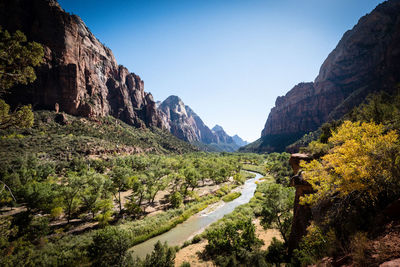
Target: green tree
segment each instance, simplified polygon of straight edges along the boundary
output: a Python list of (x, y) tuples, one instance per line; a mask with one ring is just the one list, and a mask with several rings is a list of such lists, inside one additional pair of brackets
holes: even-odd
[(175, 208), (177, 208), (181, 206), (183, 202), (183, 198), (181, 194), (177, 191), (173, 193), (169, 196), (169, 199), (172, 207)]
[(79, 207), (81, 203), (81, 199), (79, 197), (80, 192), (83, 190), (85, 185), (87, 181), (76, 175), (76, 173), (70, 173), (63, 179), (62, 183), (62, 187), (61, 189), (63, 202), (68, 222), (69, 223), (73, 213), (78, 210)]
[(152, 253), (147, 255), (146, 258), (143, 263), (143, 267), (151, 267), (155, 266), (162, 267), (173, 267), (174, 265), (175, 255), (176, 253), (174, 248), (168, 247), (167, 243), (162, 244), (159, 240), (154, 246), (154, 249)]
[(81, 179), (86, 180), (86, 182), (83, 186), (81, 194), (82, 204), (83, 202), (83, 207), (91, 213), (94, 220), (95, 214), (99, 209), (99, 203), (101, 199), (105, 192), (104, 188), (105, 186), (106, 180), (104, 176), (100, 174), (89, 172)]
[(208, 243), (206, 247), (206, 252), (215, 260), (218, 265), (233, 266), (229, 264), (236, 264), (237, 261), (244, 262), (248, 259), (249, 253), (258, 249), (263, 242), (257, 238), (255, 234), (255, 228), (250, 218), (247, 220), (235, 222), (229, 221), (220, 226), (207, 231), (206, 236)]
[(121, 192), (128, 189), (131, 184), (132, 179), (131, 175), (130, 177), (131, 171), (127, 168), (118, 166), (113, 168), (111, 172), (110, 176), (112, 183), (112, 191), (114, 195), (115, 199), (118, 204), (119, 208), (119, 212), (121, 215), (122, 211), (122, 205)]
[(145, 197), (146, 189), (144, 184), (146, 180), (146, 176), (142, 174), (143, 175), (137, 176), (133, 176), (132, 179), (131, 183), (132, 193), (130, 197), (131, 197), (131, 201), (137, 205), (137, 206), (141, 207), (143, 201)]
[(154, 204), (155, 198), (157, 193), (161, 190), (165, 189), (167, 185), (165, 182), (167, 179), (167, 177), (163, 177), (163, 173), (152, 170), (153, 171), (148, 171), (146, 174), (147, 178), (146, 179), (146, 195), (149, 202), (149, 203)]
[[(0, 96), (7, 92), (11, 87), (17, 84), (27, 84), (34, 81), (36, 78), (34, 67), (40, 65), (43, 61), (44, 51), (43, 53), (43, 48), (40, 44), (33, 42), (27, 42), (27, 38), (22, 32), (18, 31), (11, 35), (0, 27)], [(33, 115), (30, 105), (24, 106), (15, 111), (10, 114), (10, 106), (0, 99), (0, 129), (6, 129), (12, 127), (25, 128), (33, 126)]]
[(285, 245), (284, 243), (278, 240), (274, 237), (273, 238), (270, 245), (269, 245), (266, 256), (267, 262), (275, 264), (276, 266), (280, 266), (281, 263), (285, 261), (286, 250)]
[(0, 130), (2, 130), (7, 129), (11, 127), (22, 128), (28, 128), (32, 126), (34, 121), (34, 116), (30, 105), (23, 106), (14, 112), (10, 112), (10, 107), (4, 100), (0, 99)]
[(18, 227), (12, 224), (12, 220), (11, 217), (1, 217), (0, 220), (0, 266), (28, 266), (32, 265), (33, 247), (31, 243), (26, 241), (21, 237), (17, 237)]
[(183, 191), (184, 198), (187, 194), (187, 189), (191, 187), (192, 192), (196, 187), (197, 187), (199, 178), (199, 174), (196, 170), (196, 169), (191, 166), (184, 170), (185, 181), (184, 188), (184, 193)]
[(44, 51), (42, 46), (35, 42), (27, 42), (27, 38), (20, 30), (11, 35), (7, 30), (3, 30), (0, 26), (0, 94), (4, 93), (13, 86), (17, 84), (27, 84), (33, 82), (36, 78), (34, 67), (40, 65), (43, 61)]
[(95, 265), (102, 266), (122, 266), (123, 263), (127, 255), (127, 251), (131, 246), (131, 235), (129, 231), (118, 228), (113, 226), (109, 226), (105, 228), (95, 232), (93, 238), (93, 242), (89, 248), (89, 253)]
[(57, 184), (47, 181), (42, 182), (31, 182), (25, 185), (23, 189), (23, 199), (26, 204), (27, 210), (40, 210), (49, 213), (53, 207), (52, 200), (59, 196), (59, 187)]
[(108, 198), (104, 198), (106, 199), (101, 199), (96, 203), (96, 207), (95, 208), (96, 212), (100, 212), (96, 215), (95, 219), (99, 222), (100, 226), (106, 226), (112, 218), (113, 210), (113, 203), (112, 199)]
[(265, 228), (277, 227), (286, 243), (288, 240), (289, 232), (293, 216), (292, 212), (294, 200), (294, 192), (293, 188), (288, 188), (283, 186), (279, 184), (269, 184), (265, 194), (267, 196), (264, 201), (261, 216), (262, 214), (262, 222)]

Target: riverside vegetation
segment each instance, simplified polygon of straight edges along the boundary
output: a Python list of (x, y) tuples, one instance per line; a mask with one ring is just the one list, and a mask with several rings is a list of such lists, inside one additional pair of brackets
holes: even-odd
[[(97, 247), (101, 242), (95, 242), (96, 238), (110, 239), (107, 245), (114, 241), (109, 232), (121, 231), (128, 245), (132, 246), (151, 237), (164, 232), (228, 194), (235, 185), (241, 184), (245, 179), (241, 172), (241, 162), (249, 159), (261, 157), (256, 155), (227, 155), (197, 153), (181, 155), (149, 155), (114, 157), (107, 159), (95, 159), (75, 158), (69, 162), (58, 161), (40, 161), (32, 155), (20, 158), (10, 163), (4, 162), (1, 168), (2, 182), (8, 187), (1, 193), (1, 203), (4, 210), (9, 209), (14, 206), (21, 211), (12, 216), (1, 216), (2, 224), (7, 235), (3, 236), (3, 255), (7, 263), (38, 264), (45, 258), (48, 263), (55, 262), (76, 263), (89, 262), (99, 256), (113, 253), (108, 245), (106, 252)], [(195, 190), (206, 185), (222, 185), (212, 194), (198, 195)], [(90, 223), (100, 230), (94, 230), (72, 237), (69, 232), (78, 231), (79, 227)], [(162, 202), (164, 211), (151, 216), (146, 216), (146, 209), (154, 207), (157, 201), (159, 206)], [(162, 199), (156, 201), (156, 196), (160, 191), (164, 192)], [(10, 247), (14, 248), (12, 253), (8, 254)]]

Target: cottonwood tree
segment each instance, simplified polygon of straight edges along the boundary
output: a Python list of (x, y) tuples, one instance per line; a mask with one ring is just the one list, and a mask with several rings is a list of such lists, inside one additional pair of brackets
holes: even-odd
[(81, 203), (81, 199), (79, 197), (80, 192), (84, 189), (84, 185), (88, 182), (84, 179), (83, 179), (75, 173), (71, 173), (62, 179), (62, 183), (61, 192), (68, 223), (70, 222), (73, 213), (78, 210)]
[(327, 141), (334, 147), (328, 154), (322, 157), (320, 161), (314, 160), (309, 163), (302, 163), (303, 173), (304, 178), (310, 183), (316, 192), (305, 196), (301, 198), (301, 203), (305, 203), (314, 205), (323, 200), (333, 196), (343, 199), (350, 195), (358, 195), (367, 194), (371, 200), (376, 199), (381, 192), (385, 191), (395, 194), (399, 192), (400, 176), (400, 150), (399, 137), (396, 131), (386, 131), (384, 126), (380, 124), (355, 122), (345, 121), (332, 135)]
[(116, 166), (118, 167), (114, 167), (110, 174), (111, 182), (112, 180), (111, 190), (117, 203), (119, 207), (119, 212), (121, 215), (122, 211), (122, 205), (121, 192), (127, 190), (131, 184), (132, 179), (131, 174), (131, 170), (127, 168)]
[(262, 214), (262, 223), (265, 228), (277, 227), (286, 243), (288, 240), (289, 232), (292, 221), (293, 216), (292, 212), (294, 200), (294, 192), (293, 188), (285, 187), (279, 184), (270, 184), (267, 189), (265, 193), (266, 197), (263, 204)]
[(103, 175), (96, 173), (90, 172), (83, 176), (82, 175), (82, 179), (87, 181), (83, 185), (81, 196), (83, 207), (92, 214), (92, 217), (94, 220), (96, 212), (99, 210), (99, 205), (105, 190), (106, 184), (106, 180)]

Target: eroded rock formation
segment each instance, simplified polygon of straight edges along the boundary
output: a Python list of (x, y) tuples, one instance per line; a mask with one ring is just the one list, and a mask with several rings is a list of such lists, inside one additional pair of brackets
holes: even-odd
[(311, 208), (307, 205), (300, 205), (300, 197), (314, 192), (313, 188), (308, 182), (304, 180), (302, 174), (300, 170), (300, 161), (310, 161), (311, 159), (309, 155), (303, 154), (292, 154), (290, 158), (289, 162), (293, 170), (295, 175), (291, 178), (290, 185), (296, 189), (293, 213), (293, 218), (291, 230), (288, 243), (288, 252), (290, 256), (294, 249), (298, 247), (299, 241), (300, 243), (302, 237), (307, 234), (307, 228), (310, 224), (312, 213)]
[(111, 50), (102, 44), (90, 31), (82, 20), (77, 16), (66, 13), (55, 0), (0, 0), (0, 24), (11, 33), (19, 29), (26, 34), (29, 41), (35, 41), (42, 44), (45, 50), (44, 64), (36, 70), (37, 79), (32, 85), (16, 87), (13, 94), (7, 98), (11, 104), (28, 103), (33, 104), (34, 108), (54, 109), (56, 103), (59, 110), (74, 115), (91, 117), (111, 115), (137, 127), (155, 126), (162, 127), (162, 123), (151, 94), (144, 92), (144, 84), (140, 77), (130, 72), (125, 67), (118, 65)]

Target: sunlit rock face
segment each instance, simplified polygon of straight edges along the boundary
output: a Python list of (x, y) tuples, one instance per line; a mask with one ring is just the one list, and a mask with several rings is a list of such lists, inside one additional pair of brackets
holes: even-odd
[(315, 130), (326, 121), (339, 118), (361, 103), (369, 93), (383, 90), (389, 92), (395, 89), (400, 82), (400, 1), (391, 0), (381, 4), (369, 14), (361, 18), (356, 26), (345, 33), (335, 49), (331, 52), (321, 67), (319, 74), (314, 82), (298, 84), (285, 95), (277, 98), (276, 102), (269, 115), (261, 135), (262, 142), (259, 151), (274, 151), (281, 150), (304, 134)]
[(112, 51), (101, 43), (90, 31), (82, 20), (77, 16), (65, 12), (56, 1), (48, 0), (0, 0), (0, 25), (11, 32), (19, 29), (27, 35), (29, 41), (35, 41), (40, 43), (44, 46), (45, 54), (45, 63), (37, 69), (37, 80), (29, 86), (18, 86), (14, 95), (9, 96), (9, 100), (12, 104), (25, 103), (31, 103), (36, 108), (53, 109), (57, 102), (60, 111), (79, 116), (92, 117), (112, 115), (132, 125), (139, 127), (153, 126), (162, 127), (162, 123), (151, 94), (144, 91), (144, 84), (138, 75), (129, 72), (127, 68), (117, 64)]
[(205, 125), (205, 124), (199, 116), (177, 96), (172, 95), (163, 101), (158, 103), (158, 110), (161, 115), (163, 124), (172, 134), (185, 141), (193, 143), (202, 143), (208, 145), (212, 145), (212, 149), (216, 151), (225, 151), (232, 152), (237, 150), (242, 145), (239, 143), (246, 143), (241, 138), (236, 135), (236, 137), (232, 137), (227, 134), (221, 126), (216, 125), (211, 129)]
[(164, 122), (171, 133), (181, 139), (190, 142), (201, 142), (206, 144), (215, 143), (217, 142), (217, 137), (213, 133), (204, 123), (198, 115), (189, 107), (185, 105), (181, 99), (177, 96), (170, 96), (161, 103), (158, 108), (162, 116)]

